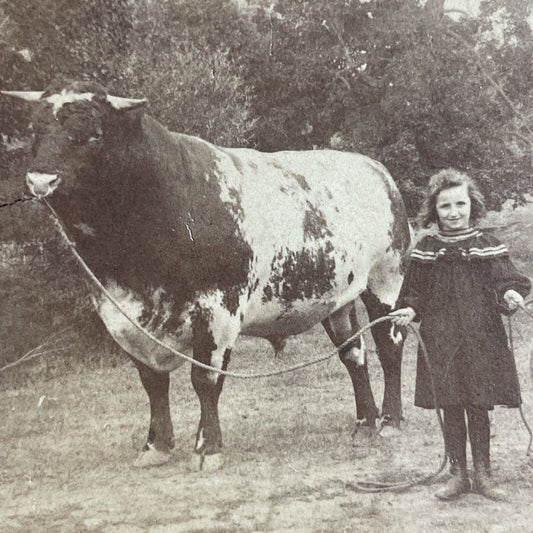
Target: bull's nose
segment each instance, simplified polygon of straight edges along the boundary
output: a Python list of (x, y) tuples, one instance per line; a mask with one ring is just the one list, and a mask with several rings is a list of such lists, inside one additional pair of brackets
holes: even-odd
[(51, 174), (35, 172), (29, 172), (26, 177), (26, 182), (31, 193), (35, 196), (42, 197), (50, 195), (57, 187), (60, 181), (60, 179), (57, 174)]

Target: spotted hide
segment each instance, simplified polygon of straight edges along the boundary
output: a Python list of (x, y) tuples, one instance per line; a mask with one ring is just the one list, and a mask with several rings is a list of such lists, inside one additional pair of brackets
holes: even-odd
[[(195, 137), (171, 132), (143, 111), (145, 101), (110, 96), (99, 85), (76, 82), (39, 92), (15, 92), (3, 93), (35, 102), (33, 159), (27, 174), (27, 186), (36, 197), (48, 197), (84, 260), (129, 315), (164, 343), (218, 369), (227, 369), (232, 347), (240, 334), (269, 339), (277, 352), (289, 336), (304, 332), (320, 321), (335, 344), (340, 345), (358, 328), (354, 302), (360, 296), (371, 320), (388, 312), (395, 301), (401, 283), (400, 260), (409, 243), (409, 229), (404, 207), (397, 189), (385, 167), (363, 155), (329, 150), (265, 153), (249, 149), (220, 148)], [(151, 421), (146, 445), (137, 462), (141, 466), (167, 461), (174, 442), (168, 402), (169, 373), (182, 365), (182, 359), (159, 346), (132, 326), (107, 298), (95, 289), (93, 299), (98, 313), (116, 342), (133, 358), (151, 403)], [(217, 405), (224, 376), (192, 365), (192, 382), (201, 404), (201, 414), (195, 448), (200, 465), (219, 464), (222, 442)], [(400, 380), (401, 347), (390, 339), (390, 324), (381, 324), (373, 332), (386, 381), (382, 412), (397, 427), (401, 417)], [(380, 415), (370, 388), (364, 346), (355, 341), (340, 353), (354, 385), (357, 422), (374, 427)]]

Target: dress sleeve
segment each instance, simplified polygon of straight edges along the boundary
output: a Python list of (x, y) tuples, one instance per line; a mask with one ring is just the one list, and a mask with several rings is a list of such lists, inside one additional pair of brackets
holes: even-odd
[(503, 297), (507, 290), (512, 289), (521, 294), (524, 298), (529, 294), (531, 287), (531, 281), (525, 276), (520, 273), (507, 255), (491, 260), (491, 274), (493, 286), (496, 296), (498, 306), (501, 312), (505, 314), (511, 314)]
[(420, 320), (419, 312), (422, 306), (422, 300), (425, 295), (426, 278), (425, 273), (425, 265), (412, 259), (407, 261), (407, 269), (399, 295), (396, 304), (395, 308), (399, 309), (407, 307), (411, 307), (416, 313), (415, 322)]

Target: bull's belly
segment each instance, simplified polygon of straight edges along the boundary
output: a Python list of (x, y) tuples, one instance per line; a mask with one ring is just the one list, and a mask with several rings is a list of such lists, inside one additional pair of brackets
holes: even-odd
[(329, 315), (337, 306), (336, 302), (330, 300), (326, 301), (313, 300), (307, 301), (301, 300), (288, 303), (284, 302), (270, 302), (266, 305), (261, 306), (246, 314), (241, 329), (241, 333), (248, 336), (267, 338), (282, 337), (282, 338), (301, 333), (310, 329)]
[[(103, 294), (95, 294), (93, 300), (98, 313), (112, 337), (131, 356), (158, 371), (169, 372), (177, 368), (186, 360), (175, 351), (192, 358), (193, 323), (195, 310), (199, 307), (207, 311), (208, 320), (206, 333), (211, 335), (216, 348), (212, 354), (212, 364), (221, 364), (225, 350), (232, 349), (239, 334), (273, 340), (278, 340), (307, 331), (327, 317), (336, 309), (355, 299), (360, 291), (354, 286), (339, 292), (339, 287), (318, 298), (300, 298), (288, 301), (280, 298), (265, 299), (260, 288), (249, 298), (243, 292), (238, 309), (229, 310), (224, 303), (224, 294), (217, 290), (199, 296), (182, 310), (177, 318), (171, 304), (167, 308), (160, 291), (153, 291), (149, 310), (134, 292), (114, 283), (108, 283), (106, 288), (120, 308)], [(142, 324), (148, 334), (134, 324)]]

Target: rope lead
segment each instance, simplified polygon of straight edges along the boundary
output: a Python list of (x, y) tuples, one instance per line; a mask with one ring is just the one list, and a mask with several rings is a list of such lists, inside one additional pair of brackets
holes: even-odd
[[(64, 229), (59, 216), (44, 197), (42, 200), (51, 212), (61, 234), (76, 259), (90, 278), (126, 319), (137, 329), (161, 347), (192, 364), (213, 372), (223, 375), (243, 379), (255, 379), (276, 376), (304, 368), (327, 360), (339, 353), (365, 332), (377, 324), (393, 319), (389, 316), (383, 316), (365, 325), (328, 355), (281, 370), (254, 374), (242, 374), (216, 368), (198, 361), (176, 350), (160, 340), (140, 325), (123, 310), (120, 305), (93, 273), (75, 249), (75, 245), (69, 238)], [(404, 490), (413, 486), (432, 482), (445, 468), (447, 461), (446, 449), (443, 458), (437, 472), (418, 478), (414, 478), (403, 482), (392, 482), (356, 481), (354, 485), (346, 484), (350, 488), (365, 492), (373, 492), (396, 491)], [(441, 413), (438, 407), (436, 391), (427, 350), (418, 330), (409, 324), (407, 328), (416, 335), (423, 357), (428, 365), (436, 415), (444, 441), (444, 427)], [(520, 413), (530, 436), (527, 454), (531, 453), (533, 435), (520, 405)], [(533, 314), (528, 311), (524, 305), (522, 309), (533, 319)], [(512, 354), (514, 355), (512, 344), (512, 332), (510, 332)]]

